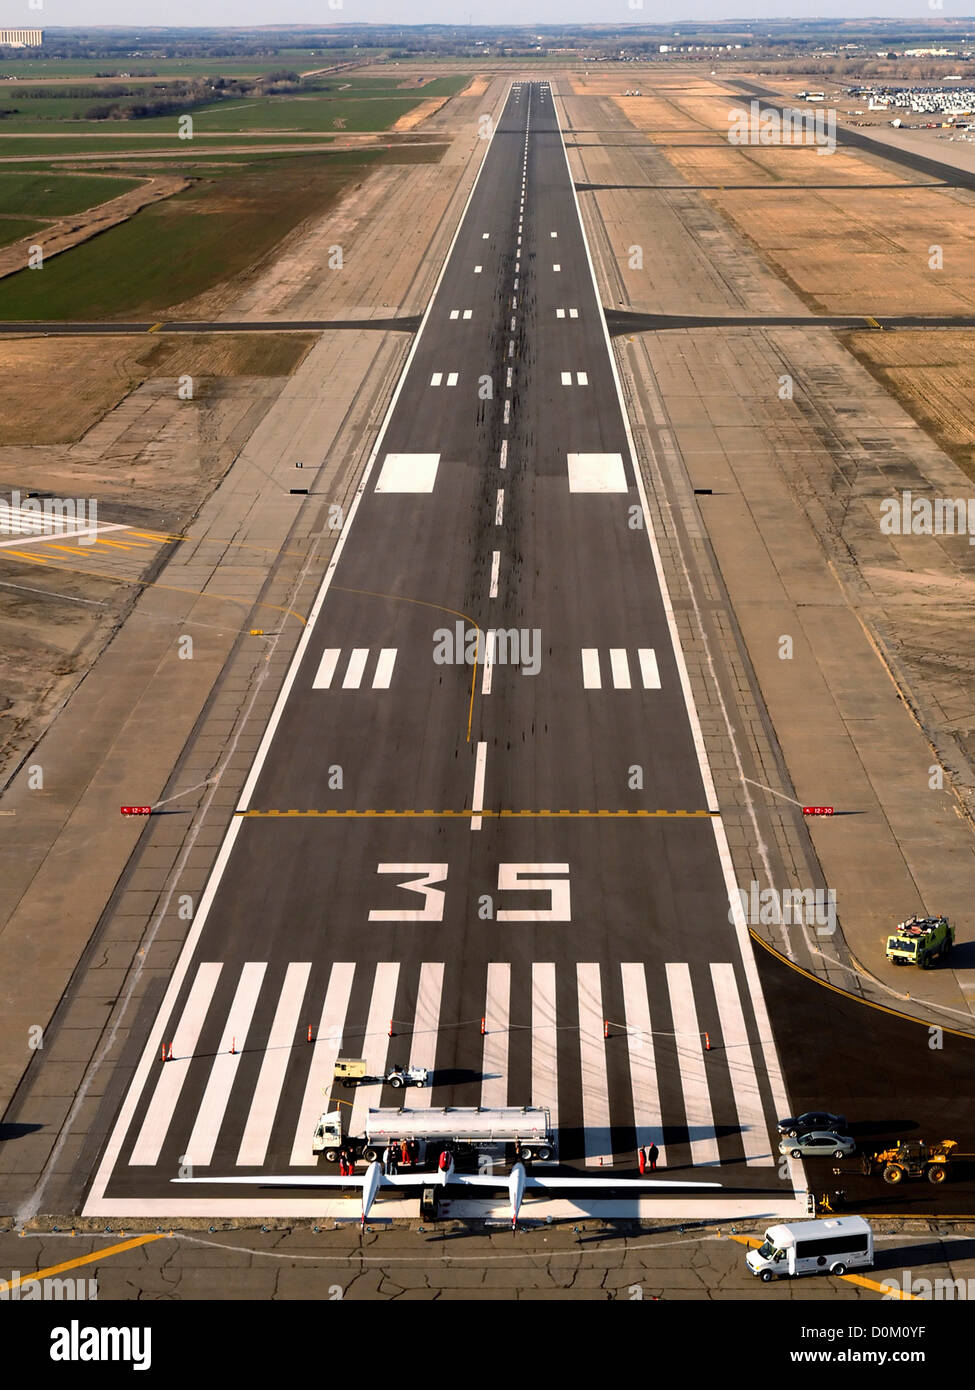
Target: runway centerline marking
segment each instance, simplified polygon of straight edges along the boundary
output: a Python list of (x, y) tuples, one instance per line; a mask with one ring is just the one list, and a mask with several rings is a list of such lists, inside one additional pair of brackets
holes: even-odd
[(486, 764), (487, 742), (480, 742), (477, 744), (471, 816), (471, 831), (481, 830)]

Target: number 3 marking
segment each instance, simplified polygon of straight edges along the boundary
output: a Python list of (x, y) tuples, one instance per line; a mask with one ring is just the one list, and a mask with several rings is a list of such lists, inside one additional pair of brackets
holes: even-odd
[(445, 894), (443, 890), (431, 885), (445, 881), (448, 873), (448, 863), (380, 863), (377, 867), (377, 873), (390, 874), (410, 873), (421, 874), (418, 878), (402, 881), (399, 886), (409, 891), (422, 894), (425, 900), (423, 908), (409, 909), (374, 909), (369, 912), (368, 921), (443, 922)]

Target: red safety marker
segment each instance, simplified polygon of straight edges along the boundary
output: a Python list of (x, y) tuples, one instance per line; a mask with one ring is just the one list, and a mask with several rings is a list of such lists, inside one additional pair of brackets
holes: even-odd
[(173, 1059), (173, 1042), (163, 1042), (162, 1047), (162, 1061), (166, 1062)]
[(608, 1039), (610, 1035), (610, 1027), (609, 1020), (604, 1020), (604, 1038)]
[(481, 1021), (480, 1032), (483, 1037), (486, 1033), (485, 1021), (485, 1017), (482, 1016)]
[(804, 816), (832, 816), (835, 809), (831, 806), (803, 806), (802, 811)]
[(143, 815), (147, 816), (151, 814), (152, 806), (120, 806), (120, 812), (123, 816), (136, 815)]
[(392, 1038), (394, 1034), (393, 1027), (393, 1021), (391, 1018), (389, 1025), (388, 1036)]
[(312, 1026), (313, 1025), (309, 1024), (307, 1030), (307, 1040), (309, 1043), (312, 1042)]
[(705, 1031), (704, 1035), (705, 1041), (705, 1050), (711, 1050), (711, 1046), (710, 1042), (709, 1033)]
[(230, 1051), (232, 1055), (236, 1055), (235, 1040), (235, 1036), (232, 1039), (232, 1045)]

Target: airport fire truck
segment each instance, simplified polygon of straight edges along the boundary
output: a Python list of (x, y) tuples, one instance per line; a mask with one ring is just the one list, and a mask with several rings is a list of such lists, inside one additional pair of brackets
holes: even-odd
[(353, 1157), (373, 1162), (391, 1142), (418, 1142), (421, 1165), (430, 1150), (435, 1156), (447, 1145), (456, 1156), (478, 1151), (512, 1148), (522, 1160), (549, 1160), (555, 1155), (556, 1144), (548, 1109), (528, 1107), (433, 1107), (418, 1109), (387, 1107), (368, 1110), (362, 1138), (342, 1134), (341, 1111), (337, 1109), (322, 1114), (312, 1140), (312, 1151), (330, 1163), (337, 1162), (343, 1148)]
[(917, 964), (922, 969), (930, 968), (935, 958), (948, 956), (954, 941), (954, 930), (946, 917), (912, 917), (898, 926), (896, 933), (886, 939), (886, 959), (897, 965)]

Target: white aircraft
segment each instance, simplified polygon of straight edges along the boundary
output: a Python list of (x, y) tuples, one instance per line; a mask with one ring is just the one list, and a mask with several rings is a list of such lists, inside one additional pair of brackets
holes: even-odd
[(191, 1177), (170, 1179), (175, 1183), (228, 1184), (236, 1185), (249, 1184), (285, 1187), (360, 1187), (362, 1194), (361, 1226), (364, 1226), (378, 1191), (383, 1187), (402, 1188), (451, 1184), (494, 1188), (507, 1187), (511, 1210), (512, 1229), (515, 1229), (526, 1188), (551, 1190), (595, 1187), (628, 1189), (667, 1188), (721, 1188), (721, 1183), (652, 1179), (622, 1179), (614, 1178), (529, 1176), (521, 1162), (514, 1163), (507, 1178), (483, 1174), (455, 1174), (452, 1157), (447, 1168), (436, 1172), (384, 1174), (379, 1160), (371, 1162), (362, 1176), (302, 1176)]

